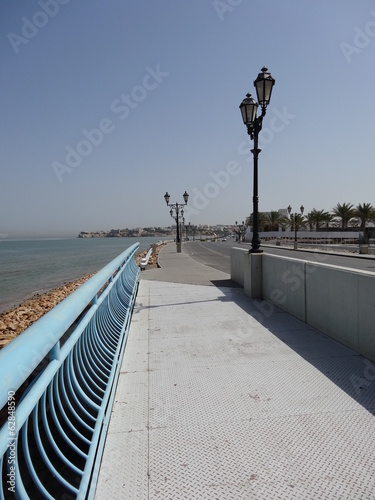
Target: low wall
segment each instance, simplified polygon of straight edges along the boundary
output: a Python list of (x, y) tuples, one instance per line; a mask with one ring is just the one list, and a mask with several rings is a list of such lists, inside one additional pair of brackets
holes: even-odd
[(263, 254), (263, 266), (262, 285), (263, 293), (261, 298), (269, 300), (279, 307), (301, 320), (306, 322), (306, 313), (305, 309), (306, 299), (306, 290), (303, 276), (305, 276), (305, 262), (301, 260), (285, 257), (279, 257)]
[(374, 305), (375, 289), (375, 279), (373, 274), (365, 271), (356, 271), (323, 264), (313, 265), (306, 263), (306, 311), (307, 323), (339, 341), (351, 347), (368, 358), (375, 360), (375, 309)]
[(249, 254), (248, 249), (236, 248), (230, 248), (230, 263), (231, 279), (243, 286), (244, 284), (244, 275), (245, 275), (244, 271), (246, 266), (248, 262), (248, 256)]
[[(343, 239), (350, 239), (348, 240), (358, 239), (363, 236), (363, 232), (359, 231), (314, 231), (298, 230), (297, 235), (299, 241), (306, 239), (310, 240), (319, 239), (327, 240), (328, 239), (332, 240)], [(265, 239), (286, 238), (294, 240), (295, 236), (294, 230), (292, 231), (267, 231), (259, 232), (259, 236), (262, 240)], [(253, 236), (251, 231), (249, 229), (246, 233), (246, 241), (251, 241)]]
[[(232, 279), (243, 285), (245, 293), (250, 297), (271, 301), (276, 306), (351, 348), (370, 359), (375, 361), (375, 278), (372, 273), (315, 262), (308, 262), (293, 258), (262, 254), (252, 255), (242, 249), (232, 248), (231, 265), (235, 270)], [(240, 266), (243, 262), (243, 274), (241, 278)], [(254, 267), (259, 271), (254, 274)]]

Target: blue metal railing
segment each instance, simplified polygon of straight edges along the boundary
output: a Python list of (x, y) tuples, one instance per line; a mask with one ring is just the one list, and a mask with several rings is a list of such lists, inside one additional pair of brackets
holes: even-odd
[(14, 498), (13, 493), (20, 499), (37, 498), (85, 498), (93, 496), (114, 395), (137, 289), (139, 269), (133, 258), (140, 244), (135, 244), (120, 255), (0, 351), (0, 406), (4, 423), (0, 430), (0, 468), (2, 475), (0, 486), (0, 499)]

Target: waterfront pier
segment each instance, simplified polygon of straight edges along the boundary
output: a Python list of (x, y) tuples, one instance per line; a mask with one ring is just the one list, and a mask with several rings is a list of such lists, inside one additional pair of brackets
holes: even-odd
[(230, 275), (196, 262), (183, 252), (177, 255), (174, 245), (165, 245), (160, 254), (161, 268), (142, 272), (101, 464), (95, 498), (132, 499), (266, 499), (325, 499), (374, 498), (375, 484), (374, 464), (375, 442), (375, 372), (373, 363), (351, 349), (330, 338), (266, 301), (248, 298), (230, 279)]

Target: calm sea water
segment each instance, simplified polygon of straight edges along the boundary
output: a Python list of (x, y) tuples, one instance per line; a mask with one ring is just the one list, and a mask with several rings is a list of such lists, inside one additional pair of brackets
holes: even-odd
[(40, 293), (99, 270), (133, 244), (139, 242), (140, 246), (139, 251), (148, 249), (152, 243), (158, 242), (161, 238), (93, 238), (83, 239), (79, 238), (55, 239), (0, 240), (0, 312), (5, 310), (38, 292)]

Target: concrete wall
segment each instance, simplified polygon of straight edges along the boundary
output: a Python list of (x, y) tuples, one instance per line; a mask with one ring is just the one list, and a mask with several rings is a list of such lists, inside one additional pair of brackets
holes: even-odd
[[(298, 230), (297, 234), (299, 239), (347, 239), (357, 239), (363, 236), (363, 232), (357, 231), (353, 231), (348, 232), (344, 231), (314, 231)], [(269, 231), (259, 232), (260, 239), (275, 238), (287, 238), (294, 239), (295, 235), (295, 231), (283, 231)], [(246, 236), (246, 241), (252, 241), (252, 233), (249, 227), (247, 227)]]
[(323, 264), (306, 264), (307, 277), (306, 282), (306, 311), (307, 323), (339, 341), (349, 346), (369, 358), (375, 361), (375, 278), (373, 274), (363, 271), (355, 271)]
[(247, 256), (248, 254), (248, 249), (238, 248), (230, 248), (230, 261), (231, 279), (243, 286), (244, 284), (244, 271), (248, 262)]
[(305, 310), (306, 298), (306, 292), (304, 276), (305, 276), (305, 262), (301, 260), (285, 257), (280, 257), (263, 254), (263, 274), (262, 278), (263, 292), (263, 299), (269, 300), (282, 309), (305, 322), (306, 320), (306, 314)]
[(261, 298), (270, 301), (278, 307), (344, 344), (349, 346), (370, 359), (375, 360), (375, 276), (371, 273), (315, 262), (309, 262), (292, 258), (262, 254), (252, 255), (241, 249), (232, 249), (231, 258), (236, 264), (232, 279), (243, 285), (246, 295), (253, 298)]

